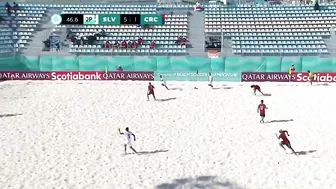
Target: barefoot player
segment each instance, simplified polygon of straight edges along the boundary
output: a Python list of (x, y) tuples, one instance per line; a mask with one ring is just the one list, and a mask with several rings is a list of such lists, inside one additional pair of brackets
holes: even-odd
[(251, 88), (253, 88), (253, 92), (255, 96), (256, 95), (256, 91), (260, 92), (262, 95), (266, 95), (261, 91), (261, 89), (259, 85), (251, 85)]
[(163, 77), (164, 76), (160, 75), (161, 85), (164, 86), (168, 91), (169, 89), (167, 86), (166, 82)]
[(126, 141), (124, 145), (124, 150), (126, 155), (127, 153), (127, 146), (131, 147), (129, 148), (132, 149), (133, 152), (137, 153), (137, 152), (132, 146), (132, 135), (134, 139), (135, 142), (136, 140), (136, 138), (134, 134), (130, 131), (129, 132), (129, 128), (127, 126), (125, 130), (127, 131), (125, 133), (121, 132), (119, 128), (118, 130), (120, 135), (125, 135), (126, 137)]
[(296, 156), (296, 153), (292, 147), (291, 148), (291, 144), (288, 138), (287, 139), (287, 135), (290, 136), (288, 133), (288, 131), (280, 129), (279, 131), (280, 135), (279, 134), (278, 139), (279, 139), (283, 140), (278, 144), (285, 150), (286, 150), (284, 147), (284, 145), (288, 147), (288, 148), (292, 150), (292, 151)]
[(148, 102), (149, 100), (149, 94), (150, 96), (151, 94), (156, 102), (156, 98), (154, 92), (155, 87), (150, 83), (152, 82), (149, 82), (147, 96)]
[(208, 87), (209, 85), (212, 89), (213, 87), (213, 83), (212, 85), (213, 81), (213, 78), (211, 72), (209, 72), (208, 78), (209, 82)]
[(257, 113), (260, 113), (261, 118), (260, 123), (264, 123), (265, 114), (265, 110), (268, 109), (264, 103), (264, 102), (262, 99), (261, 102), (258, 106)]

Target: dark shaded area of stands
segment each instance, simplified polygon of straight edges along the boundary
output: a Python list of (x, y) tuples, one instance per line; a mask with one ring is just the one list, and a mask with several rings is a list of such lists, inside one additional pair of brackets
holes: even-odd
[[(18, 28), (18, 26), (15, 21), (15, 17), (11, 17), (11, 15), (15, 15), (16, 13), (16, 11), (20, 10), (19, 5), (14, 2), (13, 4), (5, 3), (0, 4), (1, 8), (6, 9), (7, 15), (8, 16), (0, 16), (0, 22), (7, 21), (11, 22), (8, 24), (10, 29), (14, 32), (16, 32)], [(18, 39), (11, 38), (15, 45), (18, 41)], [(15, 49), (13, 47), (11, 54), (13, 54), (15, 53)]]

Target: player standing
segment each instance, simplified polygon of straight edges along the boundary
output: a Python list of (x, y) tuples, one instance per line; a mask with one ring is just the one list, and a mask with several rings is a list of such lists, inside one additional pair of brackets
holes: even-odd
[(260, 92), (262, 95), (266, 95), (261, 91), (261, 89), (259, 85), (251, 85), (251, 88), (253, 88), (253, 92), (255, 96), (256, 95), (256, 91)]
[(283, 140), (278, 144), (285, 150), (286, 150), (283, 145), (287, 146), (290, 150), (291, 149), (294, 154), (297, 155), (293, 148), (291, 146), (289, 139), (288, 140), (287, 135), (289, 136), (291, 135), (289, 135), (287, 130), (283, 130), (281, 129), (279, 130), (280, 136), (279, 134), (278, 139), (279, 139)]
[(161, 85), (164, 86), (168, 91), (169, 89), (167, 86), (166, 82), (163, 77), (164, 76), (160, 75)]
[(213, 87), (212, 82), (213, 84), (213, 78), (211, 72), (209, 72), (208, 78), (209, 80), (209, 82), (208, 87), (209, 85), (212, 89)]
[(129, 148), (132, 149), (136, 154), (137, 152), (132, 146), (132, 140), (131, 136), (133, 136), (135, 142), (136, 140), (136, 138), (134, 134), (130, 131), (129, 132), (129, 128), (127, 126), (125, 130), (127, 131), (125, 133), (121, 132), (119, 128), (118, 130), (120, 135), (125, 135), (126, 137), (126, 143), (124, 145), (124, 150), (126, 155), (127, 153), (127, 146), (131, 147)]
[(155, 101), (156, 101), (156, 98), (154, 92), (155, 87), (150, 83), (152, 82), (149, 82), (147, 96), (148, 102), (149, 100), (149, 95), (152, 95), (153, 96)]
[(314, 76), (313, 72), (312, 72), (309, 70), (307, 71), (309, 76), (307, 77), (309, 77), (309, 81), (312, 86), (312, 82), (314, 81)]
[(258, 106), (257, 111), (257, 113), (260, 113), (261, 118), (260, 123), (266, 123), (264, 122), (265, 114), (265, 109), (268, 109), (264, 103), (264, 102), (262, 99), (261, 102)]
[(293, 73), (294, 75), (295, 68), (293, 63), (292, 65), (289, 69), (289, 81), (291, 81), (292, 77)]

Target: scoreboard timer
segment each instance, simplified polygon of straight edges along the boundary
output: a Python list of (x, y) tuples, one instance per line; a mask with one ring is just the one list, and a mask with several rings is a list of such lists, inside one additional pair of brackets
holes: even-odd
[(51, 17), (51, 20), (54, 25), (55, 24), (60, 25), (58, 24), (65, 25), (115, 25), (128, 24), (157, 25), (161, 25), (165, 23), (165, 15), (163, 14), (107, 14), (62, 14), (60, 15), (56, 14)]

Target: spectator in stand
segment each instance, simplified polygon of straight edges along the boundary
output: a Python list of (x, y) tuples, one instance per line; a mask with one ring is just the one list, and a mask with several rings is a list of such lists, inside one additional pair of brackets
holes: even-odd
[(175, 44), (180, 44), (182, 40), (182, 36), (180, 36), (176, 39)]
[(129, 40), (127, 42), (127, 48), (131, 48), (132, 46), (132, 42), (133, 41)]
[(56, 51), (59, 52), (60, 50), (60, 42), (57, 42), (55, 46), (56, 46)]
[(155, 43), (153, 39), (150, 43), (150, 49), (155, 49)]
[(123, 71), (123, 67), (122, 69), (121, 65), (118, 65), (117, 71)]
[(80, 37), (80, 45), (83, 46), (84, 44), (84, 37)]
[(140, 37), (138, 37), (137, 42), (138, 45), (142, 45), (143, 41), (144, 40)]
[(120, 45), (118, 41), (115, 41), (113, 45), (114, 48), (118, 48)]
[(110, 42), (107, 40), (105, 43), (105, 48), (110, 48)]
[(19, 8), (18, 3), (17, 5), (14, 1), (13, 3), (13, 8), (15, 12), (19, 11)]
[(180, 45), (187, 45), (185, 44), (190, 41), (187, 40), (187, 37), (183, 37), (182, 36)]
[(127, 43), (126, 40), (123, 40), (121, 43), (120, 47), (122, 48), (126, 48), (127, 47)]
[(50, 49), (50, 45), (51, 45), (49, 37), (47, 40), (43, 41), (44, 45), (44, 47), (42, 51), (49, 51)]
[(75, 35), (71, 35), (73, 36), (69, 37), (70, 41), (72, 42), (76, 42), (77, 39)]
[(8, 17), (9, 16), (11, 16), (11, 7), (8, 2), (5, 4), (5, 8), (7, 12)]
[(184, 37), (180, 36), (180, 38), (179, 36), (175, 42), (175, 44), (183, 45), (187, 45), (185, 44), (190, 41), (187, 40), (187, 37)]
[(132, 49), (136, 49), (137, 47), (137, 42), (135, 41), (133, 41), (131, 47)]
[(8, 9), (10, 9), (10, 4), (7, 2), (6, 2), (5, 7), (6, 11)]

